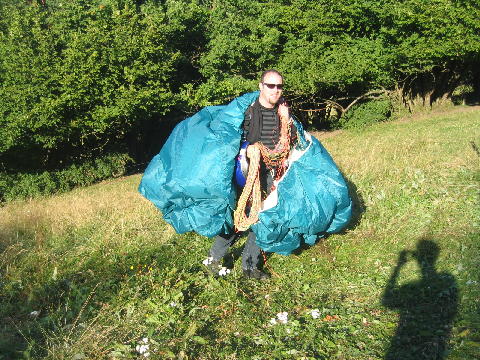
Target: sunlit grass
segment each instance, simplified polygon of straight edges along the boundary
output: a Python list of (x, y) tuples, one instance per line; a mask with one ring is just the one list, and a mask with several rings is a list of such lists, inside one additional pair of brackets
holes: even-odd
[[(204, 275), (201, 262), (206, 256), (211, 241), (194, 233), (178, 235), (162, 219), (157, 210), (137, 193), (140, 175), (108, 181), (58, 196), (8, 203), (0, 209), (0, 359), (22, 358), (79, 359), (136, 358), (141, 355), (135, 349), (144, 337), (149, 339), (150, 358), (229, 359), (311, 358), (330, 359), (383, 359), (389, 351), (402, 312), (382, 304), (385, 288), (402, 250), (415, 251), (421, 239), (435, 243), (440, 252), (434, 269), (441, 278), (453, 277), (459, 289), (455, 318), (450, 337), (438, 338), (449, 342), (451, 351), (438, 358), (474, 359), (480, 356), (479, 277), (480, 248), (479, 241), (479, 157), (471, 143), (480, 146), (480, 111), (465, 109), (459, 112), (440, 113), (411, 120), (384, 123), (359, 131), (343, 131), (334, 136), (319, 136), (347, 178), (356, 204), (355, 221), (343, 233), (323, 239), (316, 245), (287, 257), (274, 254), (268, 257), (266, 269), (273, 274), (270, 281), (260, 283), (243, 279), (238, 264), (226, 279), (213, 279)], [(419, 264), (410, 258), (398, 277), (399, 284), (413, 283), (420, 278)], [(282, 312), (288, 312), (288, 323), (272, 325), (269, 321)], [(319, 309), (319, 318), (313, 319), (311, 309)], [(442, 329), (429, 328), (433, 333)]]

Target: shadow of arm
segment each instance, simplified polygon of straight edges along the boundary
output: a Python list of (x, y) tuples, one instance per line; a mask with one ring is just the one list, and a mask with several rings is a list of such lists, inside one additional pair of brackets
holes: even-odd
[(397, 307), (400, 302), (400, 295), (397, 286), (397, 281), (400, 271), (402, 267), (407, 261), (407, 250), (402, 250), (399, 255), (397, 262), (397, 264), (394, 269), (388, 281), (383, 294), (382, 299), (382, 304), (387, 307), (392, 308)]

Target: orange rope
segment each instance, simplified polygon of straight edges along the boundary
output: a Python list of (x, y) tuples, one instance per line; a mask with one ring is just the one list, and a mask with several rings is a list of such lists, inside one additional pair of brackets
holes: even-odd
[[(260, 152), (258, 144), (247, 146), (247, 156), (250, 160), (249, 163), (248, 173), (245, 186), (241, 194), (237, 204), (237, 208), (234, 213), (234, 224), (237, 231), (245, 231), (253, 224), (258, 221), (258, 216), (261, 205), (261, 189), (259, 173), (260, 169)], [(247, 203), (251, 204), (248, 217), (246, 214)]]
[[(281, 128), (279, 141), (273, 150), (270, 149), (260, 142), (247, 146), (247, 156), (249, 159), (249, 167), (245, 186), (241, 194), (237, 204), (237, 208), (234, 213), (234, 224), (237, 231), (245, 231), (252, 225), (258, 221), (262, 198), (261, 194), (260, 175), (260, 159), (264, 162), (268, 169), (276, 169), (275, 174), (275, 180), (279, 179), (286, 171), (286, 163), (290, 150), (290, 123), (289, 118), (280, 115), (280, 123)], [(248, 217), (246, 214), (247, 204), (250, 204), (250, 209)]]

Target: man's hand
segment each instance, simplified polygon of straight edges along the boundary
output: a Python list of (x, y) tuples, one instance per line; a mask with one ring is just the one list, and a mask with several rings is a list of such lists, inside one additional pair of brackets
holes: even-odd
[(279, 103), (278, 111), (279, 115), (281, 118), (285, 118), (288, 120), (290, 117), (290, 109), (288, 105), (284, 99), (282, 98)]

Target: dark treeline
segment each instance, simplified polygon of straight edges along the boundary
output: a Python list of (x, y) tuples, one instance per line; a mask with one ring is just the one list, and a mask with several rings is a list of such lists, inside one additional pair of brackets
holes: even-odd
[(323, 0), (67, 0), (0, 0), (0, 198), (7, 199), (64, 189), (124, 173), (129, 161), (142, 165), (158, 150), (176, 122), (206, 105), (221, 104), (246, 91), (256, 90), (260, 71), (275, 67), (284, 73), (287, 85), (286, 94), (298, 117), (308, 125), (323, 128), (342, 127), (369, 117), (386, 118), (395, 104), (402, 103), (408, 108), (450, 99), (457, 92), (479, 97), (480, 91), (480, 7), (477, 0), (338, 0), (334, 2)]

